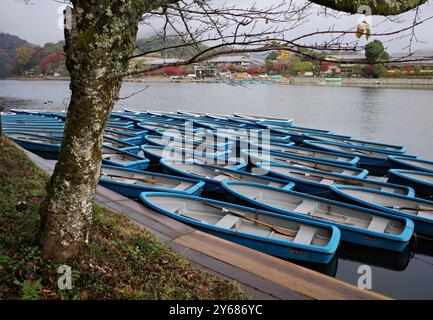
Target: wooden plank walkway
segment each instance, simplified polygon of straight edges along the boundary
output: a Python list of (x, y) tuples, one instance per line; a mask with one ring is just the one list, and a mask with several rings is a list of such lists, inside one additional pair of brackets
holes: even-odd
[[(297, 265), (201, 232), (175, 220), (151, 210), (137, 202), (124, 197), (98, 185), (96, 201), (105, 207), (124, 214), (141, 227), (151, 232), (177, 252), (208, 272), (224, 278), (237, 281), (248, 296), (253, 299), (328, 299), (390, 299), (385, 296), (374, 292), (360, 289), (352, 285), (331, 277)], [(44, 159), (30, 152), (25, 151), (28, 156), (42, 169), (49, 173), (53, 171), (55, 162)]]

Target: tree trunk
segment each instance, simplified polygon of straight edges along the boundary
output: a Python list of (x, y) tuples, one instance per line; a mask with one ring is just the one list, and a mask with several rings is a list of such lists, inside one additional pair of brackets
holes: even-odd
[(392, 0), (320, 0), (308, 0), (311, 2), (330, 8), (337, 10), (337, 11), (346, 12), (354, 14), (359, 13), (364, 13), (370, 15), (377, 15), (388, 16), (397, 15), (408, 11), (418, 7), (422, 5), (428, 1), (426, 0), (398, 0), (400, 1)]
[(3, 112), (5, 108), (0, 104), (0, 147), (3, 144), (4, 140), (4, 138), (2, 126), (2, 112)]
[(47, 188), (47, 196), (41, 208), (41, 241), (42, 251), (45, 257), (61, 261), (76, 256), (81, 246), (88, 241), (92, 220), (92, 204), (100, 173), (101, 157), (101, 148), (104, 130), (117, 97), (122, 81), (118, 75), (126, 71), (128, 67), (128, 58), (134, 50), (138, 23), (142, 13), (131, 5), (130, 1), (114, 1), (95, 0), (91, 1), (73, 1), (74, 9), (68, 8), (65, 13), (71, 15), (65, 19), (70, 21), (69, 28), (65, 28), (65, 48), (67, 68), (71, 77), (70, 87), (72, 92), (59, 160)]

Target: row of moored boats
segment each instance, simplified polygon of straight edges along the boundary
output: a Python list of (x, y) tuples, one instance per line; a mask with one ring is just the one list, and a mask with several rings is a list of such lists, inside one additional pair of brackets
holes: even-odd
[[(241, 113), (225, 115), (185, 111), (169, 112), (151, 110), (139, 112), (127, 110), (111, 114), (103, 140), (100, 184), (125, 196), (136, 199), (158, 212), (214, 235), (275, 256), (309, 262), (328, 263), (334, 255), (341, 241), (370, 247), (399, 252), (404, 250), (415, 233), (433, 239), (433, 161), (406, 154), (406, 147), (358, 139), (326, 130), (295, 126), (292, 120)], [(59, 112), (15, 110), (2, 116), (3, 130), (8, 137), (23, 147), (48, 159), (57, 159), (60, 151), (65, 123), (65, 113)]]

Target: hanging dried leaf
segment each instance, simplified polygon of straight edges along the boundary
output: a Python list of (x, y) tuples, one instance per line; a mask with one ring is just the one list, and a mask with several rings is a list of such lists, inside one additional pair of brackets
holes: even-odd
[(365, 30), (366, 40), (368, 40), (371, 34), (371, 29), (370, 25), (366, 22), (365, 23)]
[(356, 38), (359, 39), (361, 38), (365, 31), (364, 25), (363, 23), (359, 23), (357, 27)]

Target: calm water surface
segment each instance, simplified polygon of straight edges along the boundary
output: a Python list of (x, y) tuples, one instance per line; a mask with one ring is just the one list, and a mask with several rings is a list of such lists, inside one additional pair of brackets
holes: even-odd
[[(345, 134), (367, 139), (406, 146), (409, 154), (415, 154), (433, 160), (433, 91), (427, 90), (309, 86), (266, 85), (230, 86), (226, 84), (174, 83), (148, 83), (149, 87), (141, 93), (119, 103), (115, 108), (120, 111), (124, 107), (139, 110), (152, 109), (172, 111), (179, 109), (219, 113), (246, 112), (281, 117), (289, 117), (294, 119), (296, 125), (327, 129), (337, 134)], [(433, 298), (433, 241), (419, 239), (404, 252), (400, 254), (345, 245), (340, 248), (339, 256), (326, 267), (308, 266), (346, 281), (356, 284), (360, 275), (357, 273), (359, 265), (368, 264), (372, 269), (372, 284), (374, 290), (398, 298)], [(37, 108), (60, 110), (67, 101), (69, 94), (68, 83), (63, 81), (0, 81), (0, 96), (34, 99)], [(127, 96), (143, 88), (145, 83), (124, 83), (120, 96)]]

